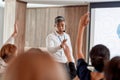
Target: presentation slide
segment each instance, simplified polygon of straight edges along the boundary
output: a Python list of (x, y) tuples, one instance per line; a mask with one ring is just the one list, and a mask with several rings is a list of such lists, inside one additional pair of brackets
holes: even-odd
[(108, 47), (110, 51), (110, 56), (111, 58), (115, 56), (120, 56), (120, 8), (118, 7), (114, 8), (116, 7), (112, 8), (95, 8), (91, 9), (91, 26), (90, 31), (91, 29), (90, 34), (90, 50), (94, 45), (101, 44), (102, 44)]

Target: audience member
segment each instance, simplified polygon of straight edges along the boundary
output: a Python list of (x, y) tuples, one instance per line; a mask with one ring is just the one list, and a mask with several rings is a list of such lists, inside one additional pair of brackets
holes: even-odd
[(104, 72), (106, 79), (107, 80), (120, 80), (120, 56), (115, 56), (117, 57), (112, 58), (108, 63), (105, 68), (105, 74)]
[[(82, 17), (81, 17), (78, 29), (77, 40), (77, 47), (76, 45), (77, 49), (77, 56), (78, 54), (77, 63), (77, 74), (80, 79), (81, 80), (101, 80), (105, 79), (103, 71), (104, 69), (105, 64), (109, 61), (110, 55), (109, 49), (105, 46), (101, 44), (94, 46), (90, 52), (90, 57), (92, 66), (96, 69), (92, 72), (92, 70), (91, 72), (88, 68), (87, 69), (88, 65), (85, 61), (84, 57), (83, 53), (84, 54), (82, 50), (83, 42), (82, 43), (83, 39), (83, 34), (85, 29), (88, 24), (89, 20), (89, 13), (84, 14)], [(69, 48), (67, 44), (64, 44), (64, 49), (66, 56), (69, 61), (70, 62), (71, 62), (71, 58)]]
[(12, 34), (6, 42), (2, 47), (0, 51), (0, 73), (3, 73), (5, 70), (8, 63), (9, 62), (17, 55), (17, 48), (13, 43), (13, 41), (17, 34), (18, 33), (17, 29), (17, 25), (15, 22), (14, 28), (14, 32)]
[(13, 60), (12, 61), (8, 66), (7, 71), (6, 69), (6, 73), (4, 77), (4, 80), (68, 80), (67, 74), (66, 73), (62, 66), (54, 60), (54, 59), (50, 54), (39, 49), (31, 48), (33, 49), (31, 49), (24, 53), (22, 53), (19, 55)]

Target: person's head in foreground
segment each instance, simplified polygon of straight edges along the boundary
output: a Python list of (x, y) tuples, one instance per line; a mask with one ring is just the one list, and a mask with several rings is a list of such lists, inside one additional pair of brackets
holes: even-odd
[(7, 44), (3, 45), (0, 51), (0, 57), (7, 63), (10, 61), (16, 56), (17, 52), (17, 47), (13, 44)]
[(103, 72), (105, 64), (109, 61), (110, 56), (110, 52), (108, 48), (105, 46), (101, 44), (99, 44), (95, 46), (91, 49), (90, 54), (91, 62), (93, 67), (94, 66), (96, 70), (96, 71), (101, 72)]
[(120, 80), (120, 56), (115, 56), (117, 57), (112, 58), (108, 63), (105, 68), (105, 74), (106, 80)]
[(28, 51), (24, 53), (22, 53), (15, 58), (8, 66), (6, 73), (4, 77), (4, 80), (68, 80), (68, 79), (67, 75), (65, 71), (60, 64), (54, 61), (53, 57), (52, 57), (48, 54), (50, 53), (44, 52), (39, 49), (31, 48), (33, 49), (31, 49)]

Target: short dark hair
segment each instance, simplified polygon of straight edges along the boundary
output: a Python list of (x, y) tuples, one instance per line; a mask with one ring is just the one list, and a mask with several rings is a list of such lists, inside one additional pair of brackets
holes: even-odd
[(94, 66), (97, 71), (102, 72), (104, 68), (105, 63), (109, 60), (110, 56), (110, 52), (108, 48), (105, 46), (101, 44), (99, 44), (95, 46), (91, 49), (90, 54), (90, 55), (92, 66)]
[(0, 51), (0, 57), (6, 62), (8, 62), (10, 58), (14, 56), (17, 49), (17, 47), (13, 44), (8, 44), (10, 43), (3, 45)]
[(65, 21), (65, 18), (62, 16), (57, 16), (55, 19), (55, 23), (58, 23), (62, 21)]
[(112, 58), (107, 64), (105, 68), (105, 74), (106, 80), (120, 80), (120, 56), (115, 56), (117, 57)]

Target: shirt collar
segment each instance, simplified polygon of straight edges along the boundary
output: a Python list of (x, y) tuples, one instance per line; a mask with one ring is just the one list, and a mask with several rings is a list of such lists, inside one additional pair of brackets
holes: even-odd
[(55, 35), (60, 36), (64, 36), (64, 32), (62, 35), (58, 34), (55, 30), (54, 34), (55, 32)]

